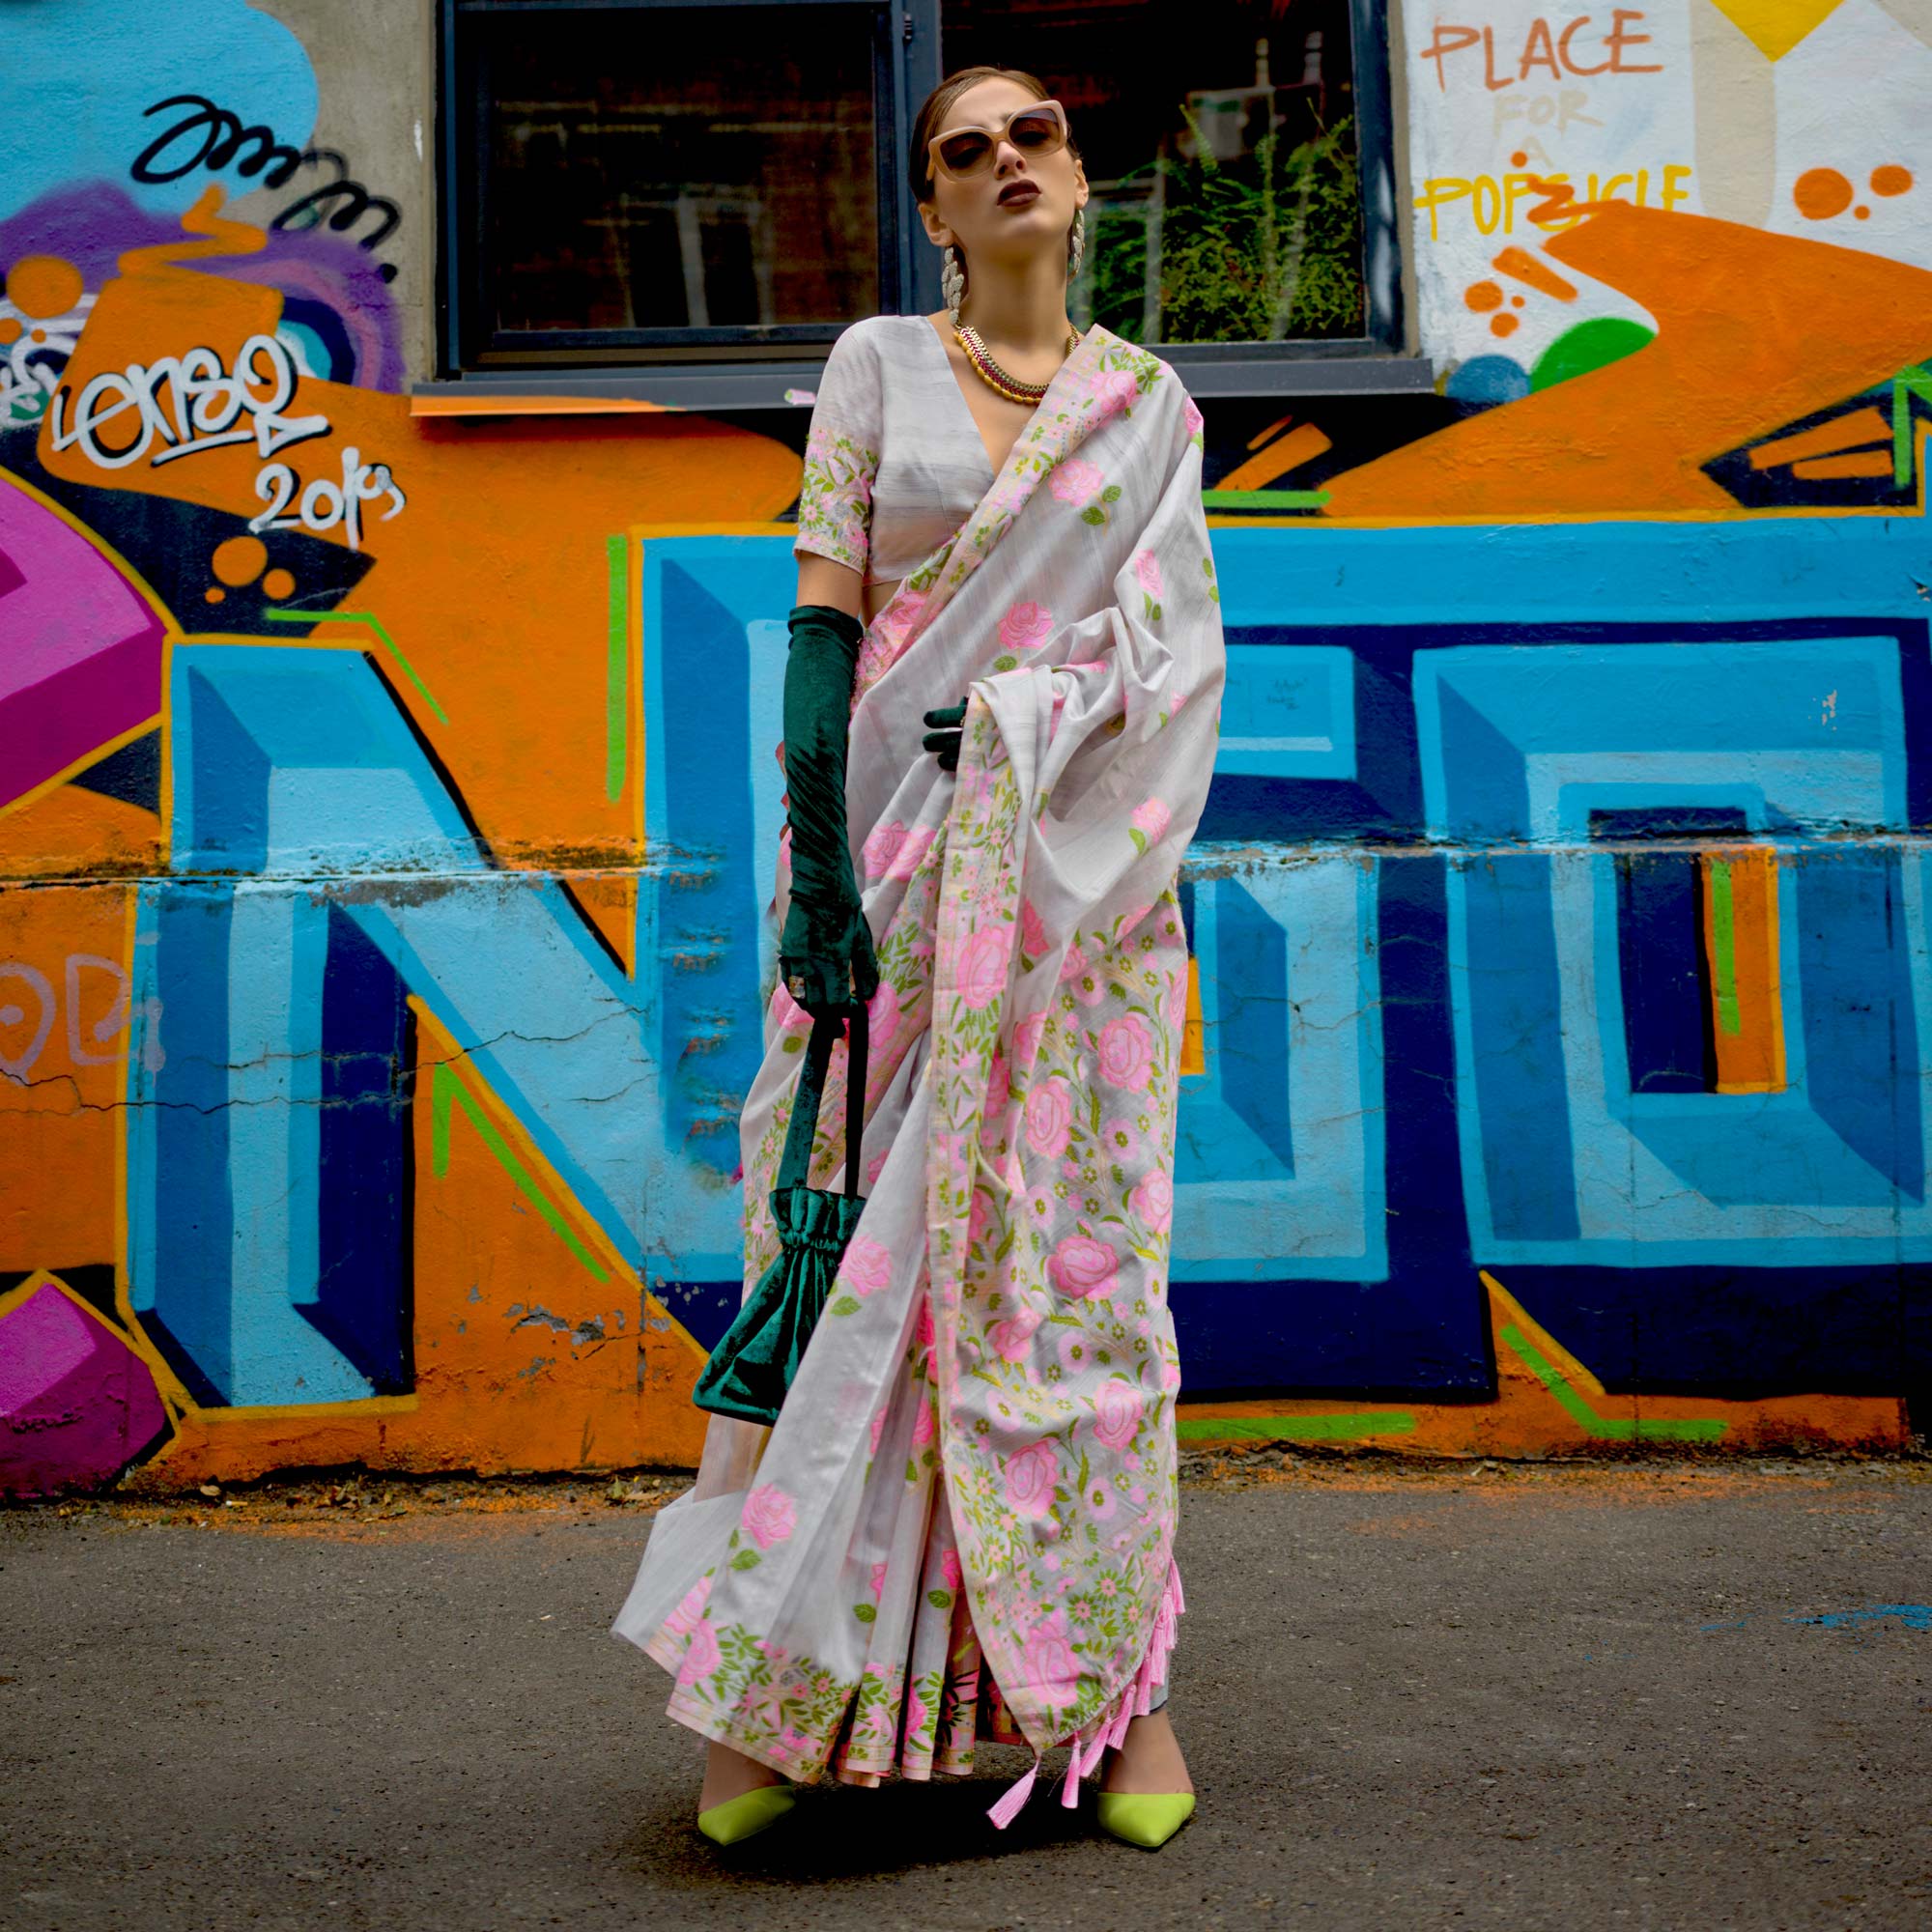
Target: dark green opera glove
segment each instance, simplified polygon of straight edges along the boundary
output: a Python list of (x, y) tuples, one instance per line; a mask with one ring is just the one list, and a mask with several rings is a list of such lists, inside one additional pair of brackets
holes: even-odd
[(857, 618), (833, 607), (799, 605), (789, 613), (790, 639), (783, 693), (784, 767), (791, 838), (791, 890), (780, 949), (780, 975), (794, 1000), (814, 1019), (849, 1012), (855, 1001), (868, 1002), (877, 989), (878, 972), (872, 939), (864, 912), (850, 856), (845, 795), (848, 722), (854, 671), (863, 627)]
[(930, 728), (923, 740), (923, 749), (936, 754), (943, 770), (956, 771), (960, 752), (967, 702), (963, 700), (958, 704), (925, 711), (922, 721)]

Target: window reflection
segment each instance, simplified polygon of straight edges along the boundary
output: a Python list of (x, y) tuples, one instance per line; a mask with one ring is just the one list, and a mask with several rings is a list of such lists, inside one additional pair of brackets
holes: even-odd
[(1091, 187), (1083, 275), (1069, 294), (1069, 314), (1080, 327), (1096, 320), (1126, 339), (1154, 344), (1349, 337), (1366, 332), (1348, 0), (942, 0), (943, 71), (986, 63), (1033, 71), (1066, 107)]
[(774, 6), (722, 9), (681, 8), (483, 15), (476, 23), (484, 89), (486, 322), (493, 332), (639, 330), (839, 324), (880, 309), (879, 235), (872, 71), (872, 9)]

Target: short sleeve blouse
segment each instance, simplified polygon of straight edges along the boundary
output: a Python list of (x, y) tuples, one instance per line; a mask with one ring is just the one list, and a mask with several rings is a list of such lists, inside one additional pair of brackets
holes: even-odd
[(864, 572), (868, 556), (872, 488), (879, 465), (883, 436), (883, 384), (874, 347), (861, 325), (849, 326), (835, 341), (823, 366), (808, 434), (798, 509), (794, 556), (813, 552)]
[(981, 436), (961, 393), (943, 342), (925, 316), (881, 315), (852, 324), (836, 339), (824, 364), (808, 433), (793, 554), (820, 554), (860, 571), (867, 582), (900, 580), (965, 524), (994, 481)]

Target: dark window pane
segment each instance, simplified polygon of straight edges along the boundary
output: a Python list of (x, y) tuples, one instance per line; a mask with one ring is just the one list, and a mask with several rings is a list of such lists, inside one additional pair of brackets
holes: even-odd
[(876, 312), (881, 304), (870, 8), (772, 7), (511, 13), (469, 16), (484, 85), (486, 327), (490, 331), (605, 330), (835, 324)]
[(1098, 321), (1130, 341), (1180, 343), (1350, 337), (1366, 333), (1348, 0), (941, 0), (943, 71), (988, 63), (1032, 71), (1065, 103), (1091, 187), (1083, 280), (1068, 296), (1075, 324)]

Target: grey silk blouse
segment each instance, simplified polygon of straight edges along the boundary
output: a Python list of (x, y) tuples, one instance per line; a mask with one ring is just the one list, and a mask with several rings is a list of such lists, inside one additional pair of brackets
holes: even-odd
[(793, 555), (815, 552), (861, 570), (867, 583), (899, 581), (956, 531), (993, 485), (994, 476), (980, 434), (934, 326), (923, 315), (880, 315), (850, 324), (836, 340), (824, 365), (808, 435)]

